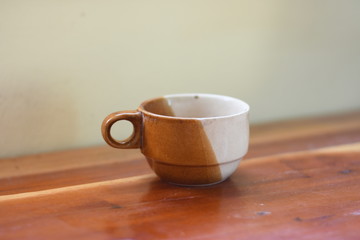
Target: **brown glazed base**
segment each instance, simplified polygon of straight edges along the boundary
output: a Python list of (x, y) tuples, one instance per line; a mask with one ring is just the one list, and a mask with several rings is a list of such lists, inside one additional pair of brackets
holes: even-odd
[(147, 158), (148, 163), (153, 170), (162, 180), (172, 184), (183, 186), (201, 186), (212, 185), (223, 181), (228, 177), (223, 177), (219, 174), (219, 170), (220, 164), (216, 164), (207, 166), (188, 166), (176, 165), (164, 163)]
[(184, 187), (205, 187), (215, 185), (223, 182), (227, 180), (229, 178), (226, 178), (222, 180), (217, 182), (206, 184), (195, 184), (197, 185), (191, 184), (180, 184), (167, 181), (167, 183), (177, 186)]

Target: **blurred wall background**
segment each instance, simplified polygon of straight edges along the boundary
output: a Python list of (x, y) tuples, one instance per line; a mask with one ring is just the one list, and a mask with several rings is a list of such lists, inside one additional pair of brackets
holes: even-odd
[[(111, 1), (89, 0), (22, 0), (0, 0), (0, 157), (4, 157), (103, 144), (99, 126), (106, 115), (117, 110), (135, 109), (142, 100), (171, 93), (200, 92), (223, 94), (241, 98), (251, 105), (251, 123), (348, 111), (360, 108), (360, 1), (314, 0), (289, 1), (285, 0), (255, 1), (233, 0), (187, 0), (179, 1), (157, 0)], [(117, 137), (125, 137), (130, 131), (129, 125), (123, 124), (117, 130)]]

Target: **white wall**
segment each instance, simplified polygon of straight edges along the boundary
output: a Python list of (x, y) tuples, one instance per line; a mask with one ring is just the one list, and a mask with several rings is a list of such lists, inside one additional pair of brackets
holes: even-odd
[[(172, 1), (166, 0), (67, 1), (61, 0), (0, 0), (0, 157), (11, 156), (103, 144), (100, 132), (101, 121), (108, 113), (118, 110), (135, 109), (142, 100), (170, 93), (193, 92), (203, 92), (223, 94), (240, 98), (251, 104), (251, 121), (258, 122), (336, 112), (360, 108), (360, 0), (349, 1), (325, 0), (321, 1), (305, 0), (292, 1), (284, 0), (269, 1), (193, 0)], [(124, 136), (131, 130), (125, 130), (120, 136)]]

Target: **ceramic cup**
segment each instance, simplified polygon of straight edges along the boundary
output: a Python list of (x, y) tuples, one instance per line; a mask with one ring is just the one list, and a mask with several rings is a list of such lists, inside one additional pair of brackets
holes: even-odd
[[(241, 159), (247, 153), (249, 138), (249, 131), (248, 116), (249, 108), (248, 104), (238, 99), (226, 96), (207, 94), (174, 94), (145, 101), (136, 110), (115, 112), (105, 118), (102, 125), (102, 134), (105, 141), (111, 146), (117, 148), (140, 148), (154, 172), (162, 179), (170, 183), (181, 185), (208, 185), (221, 182), (228, 178), (237, 168)], [(125, 140), (119, 141), (112, 137), (110, 131), (113, 124), (121, 120), (127, 120), (133, 124), (134, 130), (131, 136)]]

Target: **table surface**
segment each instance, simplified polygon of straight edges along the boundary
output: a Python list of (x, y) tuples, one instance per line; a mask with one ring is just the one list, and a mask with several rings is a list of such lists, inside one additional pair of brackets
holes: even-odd
[(249, 151), (232, 177), (223, 183), (208, 187), (194, 188), (174, 186), (160, 181), (151, 171), (139, 150), (119, 150), (105, 146), (5, 159), (0, 159), (0, 239), (360, 239), (360, 111), (344, 114), (286, 121), (252, 126)]

